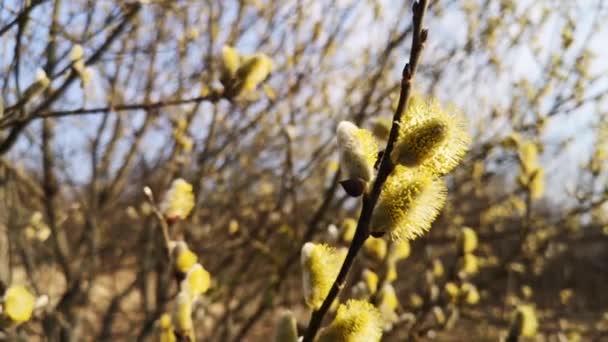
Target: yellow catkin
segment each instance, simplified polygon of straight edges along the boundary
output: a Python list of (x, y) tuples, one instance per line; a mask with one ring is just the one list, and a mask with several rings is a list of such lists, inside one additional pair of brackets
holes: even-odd
[(461, 291), (464, 295), (464, 299), (466, 303), (470, 305), (474, 305), (478, 303), (480, 299), (480, 295), (477, 289), (473, 284), (469, 283), (463, 283), (460, 289)]
[(460, 246), (463, 253), (471, 253), (477, 248), (478, 244), (478, 238), (476, 233), (473, 229), (468, 227), (464, 227), (461, 232), (460, 242), (461, 246)]
[(252, 91), (256, 89), (259, 83), (265, 80), (272, 70), (272, 62), (270, 58), (263, 54), (260, 53), (250, 56), (244, 59), (241, 66), (237, 69), (237, 78), (242, 82), (244, 91)]
[(371, 130), (375, 137), (381, 141), (385, 141), (388, 139), (392, 124), (392, 118), (389, 116), (383, 116), (381, 117), (377, 117), (372, 120)]
[(455, 283), (451, 282), (447, 282), (444, 286), (445, 292), (447, 293), (451, 300), (456, 300), (460, 293), (460, 289), (459, 288)]
[(176, 338), (174, 332), (173, 325), (171, 321), (171, 316), (165, 312), (159, 319), (159, 338), (160, 342), (175, 342)]
[(389, 282), (391, 282), (397, 279), (398, 275), (395, 262), (393, 261), (388, 264), (388, 266), (386, 276), (386, 280)]
[(477, 273), (478, 271), (478, 261), (477, 257), (473, 254), (469, 253), (465, 253), (461, 259), (461, 271), (468, 275), (473, 275)]
[(364, 250), (367, 254), (373, 258), (378, 261), (382, 261), (386, 257), (387, 251), (387, 244), (384, 239), (380, 238), (369, 237), (364, 244)]
[(186, 289), (191, 296), (192, 300), (196, 299), (203, 294), (209, 289), (211, 281), (211, 277), (208, 271), (203, 268), (201, 264), (194, 264), (189, 270), (186, 275), (186, 278), (182, 282), (182, 289)]
[(320, 308), (325, 298), (329, 292), (337, 276), (345, 256), (345, 252), (337, 250), (324, 244), (316, 244), (309, 242), (303, 245), (301, 256), (301, 260), (303, 271), (303, 289), (306, 303), (310, 308), (315, 310)]
[(519, 336), (528, 337), (533, 337), (537, 334), (538, 326), (538, 322), (534, 308), (530, 305), (521, 305), (517, 307), (514, 317), (514, 322), (515, 327), (519, 333)]
[(544, 170), (541, 168), (537, 168), (531, 177), (529, 185), (531, 199), (538, 199), (542, 197), (544, 193), (545, 189), (544, 178)]
[(70, 59), (73, 63), (74, 62), (83, 58), (84, 54), (84, 51), (81, 45), (77, 44), (75, 45), (74, 45), (70, 51)]
[(47, 75), (45, 71), (39, 68), (36, 73), (36, 78), (34, 82), (26, 89), (22, 97), (24, 99), (28, 99), (36, 96), (42, 93), (50, 84), (50, 80)]
[(409, 303), (412, 308), (417, 308), (421, 307), (424, 303), (424, 299), (418, 294), (416, 293), (414, 293), (410, 295), (409, 299)]
[(390, 257), (392, 260), (397, 261), (403, 260), (408, 258), (411, 253), (411, 247), (409, 241), (405, 240), (400, 240), (402, 241), (397, 241), (393, 242), (392, 247), (391, 245)]
[(275, 330), (275, 342), (298, 342), (297, 323), (291, 311), (286, 311), (280, 317)]
[(442, 325), (446, 322), (446, 317), (444, 312), (441, 307), (437, 306), (434, 306), (432, 309), (432, 313), (437, 323), (437, 324)]
[(378, 146), (371, 132), (360, 128), (348, 121), (343, 121), (338, 124), (336, 132), (339, 152), (341, 169), (343, 176), (347, 179), (370, 181), (375, 173), (373, 168), (377, 158), (378, 150)]
[(35, 306), (36, 298), (27, 288), (21, 285), (13, 285), (6, 290), (4, 296), (4, 306), (2, 314), (6, 316), (12, 323), (19, 324), (28, 321), (32, 316)]
[(180, 178), (173, 181), (169, 190), (165, 196), (161, 205), (161, 210), (168, 219), (184, 219), (189, 215), (194, 206), (194, 197), (192, 185)]
[(414, 171), (399, 165), (388, 178), (382, 191), (376, 208), (373, 213), (371, 221), (371, 232), (390, 233), (392, 240), (412, 240), (428, 231), (432, 223), (439, 213), (446, 199), (446, 188), (444, 182), (424, 172)]
[(440, 259), (434, 259), (432, 262), (432, 272), (434, 276), (434, 277), (439, 278), (443, 276), (445, 272), (443, 264)]
[(192, 303), (190, 295), (187, 291), (181, 291), (177, 296), (173, 316), (173, 324), (176, 330), (181, 336), (185, 336), (189, 337), (191, 341), (195, 341), (194, 336), (194, 330), (192, 318)]
[(390, 158), (396, 163), (411, 167), (419, 167), (433, 174), (444, 175), (451, 171), (460, 161), (465, 154), (470, 144), (470, 137), (466, 129), (464, 121), (460, 116), (449, 114), (435, 100), (427, 101), (418, 100), (409, 104), (400, 125), (399, 137)]
[(394, 288), (391, 284), (385, 284), (380, 291), (379, 296), (379, 302), (378, 307), (381, 313), (385, 325), (389, 325), (399, 319), (396, 312), (400, 304)]
[(341, 236), (342, 240), (347, 243), (350, 243), (354, 237), (356, 231), (357, 221), (351, 218), (347, 218), (342, 222), (341, 229), (342, 233)]
[(190, 250), (184, 242), (178, 242), (178, 243), (174, 250), (174, 254), (175, 266), (178, 271), (184, 274), (188, 272), (193, 265), (195, 265), (198, 260), (198, 258), (196, 254)]
[(369, 294), (373, 294), (377, 291), (379, 279), (378, 275), (374, 272), (368, 269), (364, 269), (362, 272), (362, 277), (367, 289), (369, 293)]
[(528, 141), (521, 144), (518, 152), (523, 172), (525, 175), (529, 175), (533, 173), (538, 167), (538, 149), (537, 145), (533, 142)]
[(226, 74), (227, 78), (232, 78), (236, 73), (239, 67), (240, 62), (239, 61), (240, 57), (238, 52), (234, 47), (224, 45), (222, 49), (222, 60), (223, 72)]
[(380, 312), (371, 304), (366, 301), (352, 299), (339, 306), (335, 319), (330, 325), (321, 330), (316, 342), (334, 342), (338, 341), (345, 342), (354, 342), (358, 341), (375, 342), (381, 341), (382, 333), (382, 320)]

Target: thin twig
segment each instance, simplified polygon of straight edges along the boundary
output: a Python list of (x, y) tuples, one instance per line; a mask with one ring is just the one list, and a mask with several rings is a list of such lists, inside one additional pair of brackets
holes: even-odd
[(171, 241), (169, 233), (169, 226), (167, 221), (162, 213), (158, 208), (155, 202), (153, 194), (150, 188), (146, 186), (144, 189), (144, 193), (146, 196), (151, 206), (153, 211), (159, 222), (161, 229), (166, 250), (167, 253), (170, 257), (171, 248), (170, 241)]

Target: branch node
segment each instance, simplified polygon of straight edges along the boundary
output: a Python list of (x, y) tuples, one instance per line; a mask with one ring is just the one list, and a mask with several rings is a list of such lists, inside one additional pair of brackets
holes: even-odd
[(428, 35), (428, 30), (429, 29), (425, 28), (421, 30), (420, 35), (420, 43), (423, 44), (426, 42)]

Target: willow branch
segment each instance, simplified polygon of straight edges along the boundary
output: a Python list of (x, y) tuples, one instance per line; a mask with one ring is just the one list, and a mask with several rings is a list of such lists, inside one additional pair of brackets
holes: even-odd
[(398, 136), (398, 126), (408, 101), (410, 93), (412, 80), (415, 73), (421, 51), (427, 36), (427, 31), (422, 28), (423, 19), (427, 6), (427, 0), (421, 0), (413, 4), (413, 35), (409, 61), (403, 69), (400, 95), (398, 105), (393, 117), (393, 121), (389, 137), (371, 193), (364, 194), (363, 203), (354, 238), (349, 248), (346, 258), (334, 283), (322, 305), (318, 310), (313, 311), (309, 325), (304, 336), (304, 342), (312, 342), (318, 331), (325, 315), (343, 287), (348, 273), (359, 251), (369, 236), (369, 228), (373, 211), (379, 197), (383, 185), (394, 167), (390, 159), (390, 155)]

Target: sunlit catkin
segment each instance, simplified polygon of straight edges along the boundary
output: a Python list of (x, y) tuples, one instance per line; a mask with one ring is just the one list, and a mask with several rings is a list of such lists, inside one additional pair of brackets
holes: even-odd
[(345, 256), (345, 252), (336, 250), (324, 244), (316, 244), (309, 242), (303, 245), (301, 256), (301, 262), (303, 270), (303, 290), (306, 303), (313, 310), (320, 308), (325, 298), (329, 292), (336, 278)]
[(187, 273), (193, 265), (195, 265), (198, 260), (197, 255), (189, 249), (185, 242), (179, 240), (173, 249), (173, 256), (176, 270), (183, 274)]
[(465, 154), (470, 144), (470, 137), (467, 131), (463, 120), (458, 116), (449, 114), (441, 107), (437, 101), (415, 101), (409, 105), (400, 124), (399, 136), (391, 155), (392, 162), (410, 167), (419, 167), (433, 174), (444, 175), (451, 171), (460, 161)]
[(272, 70), (272, 60), (264, 54), (259, 53), (244, 59), (241, 66), (237, 69), (237, 77), (242, 83), (242, 89), (245, 91), (252, 91), (256, 89), (259, 83), (266, 79)]
[(50, 84), (50, 80), (47, 75), (45, 71), (39, 68), (36, 73), (36, 77), (34, 82), (27, 88), (22, 96), (23, 99), (29, 99), (38, 95), (42, 93)]
[(382, 261), (385, 257), (387, 253), (387, 245), (386, 241), (381, 238), (377, 238), (369, 237), (364, 244), (364, 250), (369, 256), (378, 261)]
[(28, 321), (32, 316), (35, 307), (36, 299), (34, 295), (25, 287), (21, 285), (12, 285), (5, 291), (3, 301), (3, 310), (0, 314), (5, 316), (12, 324), (19, 324)]
[(341, 228), (342, 234), (341, 232), (341, 237), (344, 242), (349, 243), (351, 242), (354, 237), (356, 231), (357, 221), (351, 218), (346, 218), (342, 223)]
[(194, 336), (194, 328), (192, 318), (192, 303), (190, 294), (186, 291), (181, 291), (177, 296), (174, 310), (173, 315), (173, 324), (177, 333), (181, 336), (190, 338), (190, 341), (195, 341)]
[(468, 227), (464, 227), (461, 232), (461, 235), (459, 239), (460, 244), (460, 248), (463, 253), (471, 253), (477, 248), (478, 244), (478, 238), (476, 232), (472, 229)]
[(234, 77), (239, 67), (239, 53), (234, 47), (224, 45), (222, 49), (222, 70), (224, 78), (229, 79)]
[(337, 137), (340, 159), (341, 170), (345, 179), (356, 180), (361, 180), (367, 182), (372, 179), (374, 171), (374, 165), (376, 161), (378, 152), (378, 146), (371, 132), (364, 129), (359, 128), (353, 123), (346, 121), (341, 121), (337, 127)]
[(321, 330), (316, 342), (355, 342), (359, 341), (374, 342), (380, 341), (382, 334), (382, 320), (380, 312), (371, 304), (366, 301), (358, 300), (350, 300), (339, 306), (335, 319), (330, 325)]
[(274, 342), (298, 342), (297, 326), (296, 321), (291, 311), (285, 311), (281, 316), (276, 326)]
[(397, 312), (396, 312), (400, 304), (394, 288), (391, 284), (385, 284), (382, 288), (379, 293), (379, 302), (378, 307), (381, 313), (382, 319), (385, 325), (386, 326), (390, 327), (390, 325), (398, 319)]
[(377, 291), (379, 279), (378, 275), (374, 272), (368, 269), (364, 269), (362, 272), (362, 277), (364, 282), (366, 286), (366, 288), (369, 294), (373, 294)]
[(543, 168), (538, 167), (532, 175), (529, 183), (529, 187), (530, 195), (532, 199), (538, 199), (543, 196), (545, 190), (544, 177), (544, 172)]
[(518, 336), (529, 337), (533, 337), (536, 335), (538, 328), (538, 322), (535, 311), (533, 307), (529, 305), (521, 305), (517, 307), (512, 323), (512, 328), (517, 335)]
[(186, 218), (190, 213), (194, 205), (194, 197), (192, 185), (180, 178), (173, 181), (169, 190), (165, 195), (161, 204), (161, 210), (169, 220), (181, 220)]
[(466, 282), (461, 285), (460, 291), (464, 296), (464, 300), (467, 304), (472, 305), (474, 305), (478, 303), (480, 299), (480, 295), (477, 289), (473, 284)]
[(410, 244), (408, 240), (397, 241), (393, 242), (390, 248), (389, 257), (392, 261), (396, 262), (408, 258), (411, 252), (411, 248)]
[(460, 261), (460, 270), (466, 275), (473, 275), (477, 273), (479, 268), (478, 261), (477, 257), (474, 254), (470, 253), (465, 253), (462, 257)]
[(442, 180), (438, 179), (423, 172), (417, 172), (402, 166), (398, 166), (387, 180), (379, 198), (378, 204), (373, 213), (371, 221), (371, 231), (378, 233), (389, 233), (393, 240), (412, 240), (428, 231), (432, 223), (439, 213), (446, 199), (446, 187)]
[(203, 268), (201, 264), (194, 264), (188, 271), (185, 278), (182, 282), (181, 287), (183, 290), (187, 290), (190, 295), (193, 301), (197, 299), (200, 295), (205, 293), (209, 289), (211, 281), (211, 277), (208, 271)]
[(173, 325), (171, 321), (171, 318), (169, 314), (165, 313), (160, 318), (158, 322), (159, 334), (159, 342), (175, 342), (176, 338), (174, 332)]

